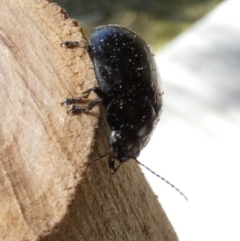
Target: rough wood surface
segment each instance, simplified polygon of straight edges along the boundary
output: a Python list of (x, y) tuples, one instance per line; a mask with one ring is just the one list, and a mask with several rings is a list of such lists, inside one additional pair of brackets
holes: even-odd
[(25, 240), (64, 240), (68, 241), (81, 240), (153, 240), (176, 241), (177, 237), (166, 216), (136, 163), (129, 162), (122, 166), (115, 175), (111, 175), (105, 160), (99, 161), (86, 170), (84, 164), (88, 161), (108, 151), (107, 127), (104, 117), (99, 119), (99, 109), (95, 108), (89, 115), (72, 116), (66, 115), (66, 109), (59, 105), (66, 97), (78, 96), (81, 92), (96, 83), (91, 62), (85, 48), (68, 49), (61, 48), (60, 43), (65, 40), (79, 40), (83, 38), (82, 30), (75, 21), (68, 18), (65, 12), (55, 4), (45, 0), (0, 0), (0, 98), (0, 106), (1, 110), (0, 121), (0, 240), (14, 241)]

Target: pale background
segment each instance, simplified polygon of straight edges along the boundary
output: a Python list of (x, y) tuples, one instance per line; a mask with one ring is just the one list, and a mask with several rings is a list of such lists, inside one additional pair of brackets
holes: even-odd
[(150, 184), (161, 202), (181, 241), (240, 241), (240, 235), (240, 0), (229, 0), (224, 2), (197, 23), (190, 29), (178, 37), (160, 52), (156, 56), (162, 78), (164, 94), (164, 109), (158, 126), (148, 146), (143, 150), (139, 160), (149, 167), (169, 180), (184, 192), (189, 198), (188, 203), (171, 187), (147, 171), (143, 170)]

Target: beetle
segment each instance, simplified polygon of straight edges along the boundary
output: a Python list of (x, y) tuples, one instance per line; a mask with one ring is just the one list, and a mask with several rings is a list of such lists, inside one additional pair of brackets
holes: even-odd
[[(159, 119), (161, 114), (163, 105), (162, 98), (163, 94), (159, 75), (152, 52), (144, 40), (134, 32), (124, 27), (116, 25), (107, 25), (94, 28), (91, 37), (91, 45), (86, 46), (92, 60), (98, 85), (91, 88), (83, 92), (81, 97), (75, 98), (68, 98), (61, 104), (70, 106), (68, 113), (76, 115), (86, 111), (90, 111), (94, 106), (101, 103), (106, 110), (107, 120), (110, 130), (109, 137), (109, 141), (112, 151), (90, 162), (90, 164), (108, 155), (108, 162), (110, 169), (116, 172), (119, 167), (115, 167), (116, 159), (120, 164), (134, 158), (134, 160), (170, 185), (182, 195), (187, 200), (186, 196), (176, 187), (168, 181), (138, 161), (137, 158), (143, 148), (147, 145)], [(66, 41), (60, 45), (68, 48), (80, 46), (78, 41)], [(82, 105), (82, 101), (86, 102), (86, 100), (92, 91), (99, 97), (86, 105)]]
[[(162, 107), (162, 93), (159, 75), (156, 66), (153, 55), (145, 41), (134, 32), (126, 28), (115, 25), (106, 25), (94, 28), (91, 37), (91, 44), (88, 48), (93, 64), (98, 85), (83, 92), (83, 96), (75, 99), (66, 99), (62, 104), (71, 105), (70, 113), (74, 115), (90, 110), (97, 104), (102, 103), (106, 111), (108, 124), (110, 128), (109, 143), (112, 149), (112, 153), (109, 157), (109, 167), (116, 172), (115, 163), (116, 159), (121, 163), (125, 162), (132, 158), (136, 159), (148, 142), (153, 131), (159, 119)], [(98, 98), (87, 105), (78, 105), (84, 97), (85, 100), (91, 92), (95, 92)], [(67, 47), (76, 47), (76, 41), (72, 42), (68, 41), (61, 44)]]

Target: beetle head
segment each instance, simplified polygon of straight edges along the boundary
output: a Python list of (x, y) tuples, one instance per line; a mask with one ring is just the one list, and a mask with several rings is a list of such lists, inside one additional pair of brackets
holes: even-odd
[(131, 130), (111, 130), (110, 132), (109, 139), (109, 143), (113, 150), (113, 156), (121, 162), (125, 162), (129, 160), (131, 158), (136, 158), (140, 153), (141, 148), (142, 150), (142, 142), (140, 138)]

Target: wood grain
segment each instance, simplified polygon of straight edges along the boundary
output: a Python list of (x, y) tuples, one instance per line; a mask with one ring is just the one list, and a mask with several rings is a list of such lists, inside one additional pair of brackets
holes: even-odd
[(88, 161), (108, 151), (107, 125), (103, 114), (99, 119), (99, 107), (94, 108), (91, 113), (78, 116), (71, 116), (66, 114), (66, 109), (59, 104), (66, 98), (79, 96), (82, 91), (96, 84), (92, 63), (85, 48), (66, 49), (59, 46), (65, 40), (80, 40), (84, 38), (81, 27), (75, 21), (68, 18), (66, 13), (57, 5), (45, 0), (0, 0), (0, 86), (0, 106), (1, 110), (0, 123), (0, 240), (18, 241), (23, 240), (72, 240), (153, 240), (176, 241), (177, 237), (159, 203), (146, 181), (137, 164), (131, 161), (122, 166), (115, 175), (111, 175), (105, 160), (99, 161), (86, 170), (85, 165)]

